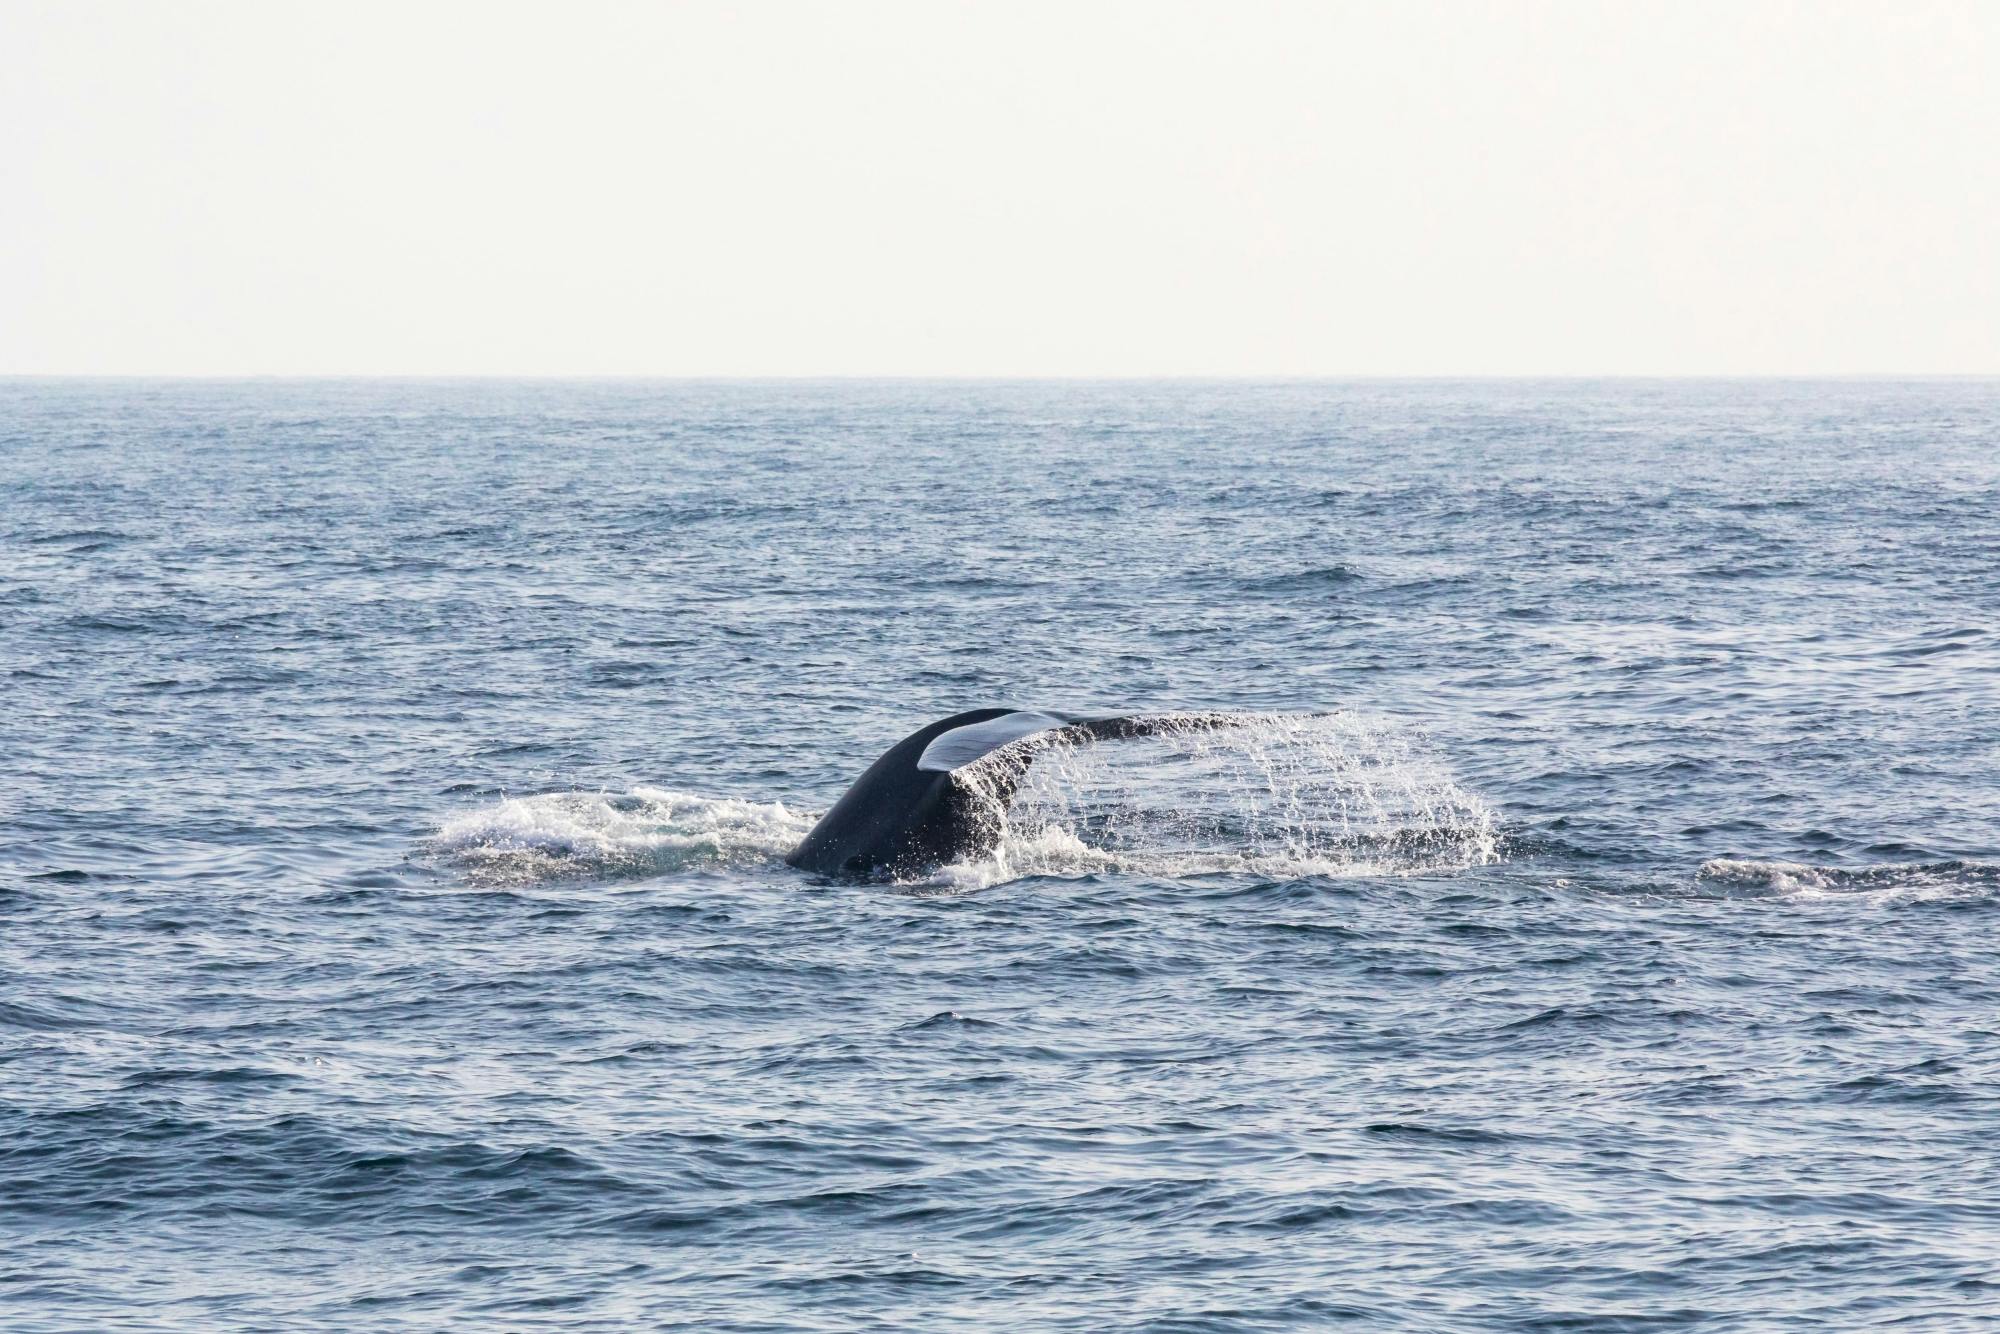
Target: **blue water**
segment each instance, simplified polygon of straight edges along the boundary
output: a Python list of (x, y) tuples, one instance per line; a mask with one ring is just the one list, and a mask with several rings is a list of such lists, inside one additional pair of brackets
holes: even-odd
[[(0, 1326), (10, 1329), (791, 1328), (1286, 1329), (1969, 1328), (2000, 1319), (2000, 392), (1996, 382), (1164, 384), (8, 382), (0, 399)], [(904, 886), (819, 883), (781, 855), (880, 750), (933, 717), (995, 703), (1065, 708), (1244, 709), (1275, 715), (1236, 736), (1103, 744), (1040, 765), (995, 853)]]

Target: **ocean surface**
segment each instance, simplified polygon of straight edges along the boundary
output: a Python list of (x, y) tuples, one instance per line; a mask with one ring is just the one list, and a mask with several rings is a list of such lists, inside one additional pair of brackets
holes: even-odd
[[(0, 389), (0, 1327), (11, 1331), (188, 1329), (1257, 1330), (1975, 1329), (2000, 1323), (2000, 384), (1992, 381), (1168, 383), (181, 382), (9, 380)], [(1067, 749), (1037, 766), (996, 852), (910, 884), (832, 884), (786, 867), (782, 855), (881, 750), (937, 716), (992, 705), (1269, 714), (1249, 728)]]

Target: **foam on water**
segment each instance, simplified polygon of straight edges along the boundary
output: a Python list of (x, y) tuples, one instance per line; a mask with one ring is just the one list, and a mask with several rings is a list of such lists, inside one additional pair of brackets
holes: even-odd
[(783, 804), (708, 797), (638, 785), (625, 793), (554, 792), (514, 798), (446, 820), (428, 844), (429, 853), (483, 883), (526, 883), (548, 879), (641, 877), (702, 868), (750, 866), (780, 860), (811, 826), (815, 817), (790, 810)]
[(1718, 858), (1702, 862), (1694, 875), (1698, 888), (1726, 895), (1793, 897), (1808, 900), (1863, 896), (1875, 900), (1955, 898), (2000, 890), (2000, 866), (1960, 860), (1919, 863), (1889, 863), (1852, 867), (1814, 865), (1790, 861)]

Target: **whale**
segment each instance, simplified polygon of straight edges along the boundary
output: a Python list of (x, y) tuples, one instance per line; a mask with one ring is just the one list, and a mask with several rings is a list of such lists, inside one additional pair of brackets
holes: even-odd
[(1002, 834), (1006, 809), (1034, 758), (1053, 746), (1209, 729), (1248, 722), (1257, 715), (1221, 713), (1079, 714), (1050, 710), (995, 707), (962, 712), (930, 723), (890, 747), (852, 783), (785, 859), (795, 867), (830, 878), (863, 881), (907, 881), (926, 877), (941, 867), (990, 854)]

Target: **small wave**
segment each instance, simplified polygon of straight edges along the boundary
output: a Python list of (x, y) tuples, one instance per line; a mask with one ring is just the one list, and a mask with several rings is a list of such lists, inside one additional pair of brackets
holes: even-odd
[(1245, 590), (1279, 593), (1305, 593), (1336, 588), (1359, 581), (1363, 576), (1352, 567), (1342, 563), (1243, 579), (1240, 584)]
[(1248, 875), (1271, 879), (1395, 876), (1453, 871), (1500, 860), (1492, 810), (1460, 785), (1417, 735), (1385, 719), (1345, 712), (1319, 716), (1269, 715), (1242, 727), (1171, 729), (1157, 737), (1099, 745), (1055, 745), (1039, 756), (1010, 807), (997, 812), (1002, 837), (988, 857), (948, 866), (916, 888), (961, 893), (1028, 876), (1082, 877), (1106, 872), (1169, 878)]
[(512, 798), (446, 821), (428, 843), (428, 851), (488, 884), (520, 884), (552, 879), (648, 876), (682, 870), (763, 864), (782, 858), (812, 826), (814, 816), (794, 812), (782, 804), (700, 796), (640, 785), (623, 794), (563, 792)]
[(1913, 863), (1888, 863), (1855, 867), (1833, 867), (1778, 860), (1718, 859), (1702, 862), (1694, 877), (1699, 888), (1729, 894), (1808, 898), (1830, 898), (1840, 896), (1869, 896), (1884, 899), (1929, 899), (1959, 897), (2000, 889), (2000, 865), (1960, 860)]
[(73, 555), (102, 549), (128, 539), (130, 535), (116, 530), (90, 528), (54, 532), (27, 538), (28, 545), (41, 546), (65, 545)]

